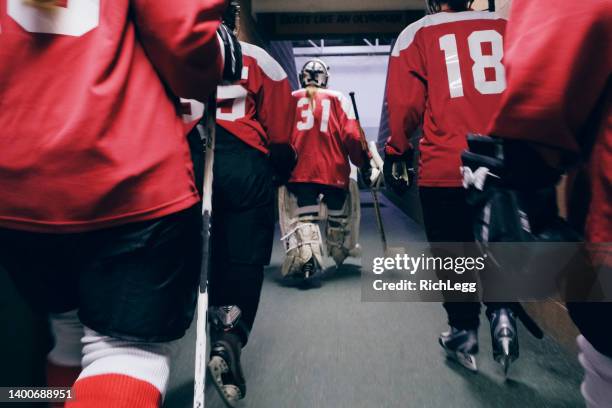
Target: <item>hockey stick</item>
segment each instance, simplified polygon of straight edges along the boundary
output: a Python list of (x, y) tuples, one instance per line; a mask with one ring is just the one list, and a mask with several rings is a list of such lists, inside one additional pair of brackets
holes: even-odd
[[(377, 224), (383, 248), (385, 255), (388, 251), (388, 247), (380, 208), (380, 204), (378, 196), (377, 186), (371, 186), (370, 190), (372, 194)], [(358, 123), (362, 148), (369, 158), (369, 151), (367, 142), (365, 136), (364, 132), (361, 126), (355, 96), (355, 92), (349, 92), (351, 99), (356, 119)]]
[(208, 303), (207, 280), (210, 263), (210, 224), (212, 212), (212, 193), (216, 114), (216, 92), (209, 97), (206, 107), (204, 120), (198, 124), (198, 129), (203, 141), (205, 157), (204, 162), (204, 169), (202, 211), (203, 236), (202, 241), (202, 258), (197, 306), (196, 335), (194, 393), (193, 408), (205, 408), (205, 400), (207, 331), (207, 315)]

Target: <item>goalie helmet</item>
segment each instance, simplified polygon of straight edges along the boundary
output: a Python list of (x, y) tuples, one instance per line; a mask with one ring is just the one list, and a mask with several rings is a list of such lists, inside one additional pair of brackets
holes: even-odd
[(325, 62), (320, 59), (316, 58), (311, 60), (310, 60), (303, 66), (301, 71), (299, 75), (299, 79), (302, 87), (313, 86), (320, 88), (326, 88), (328, 83), (329, 75), (329, 68)]
[(426, 0), (426, 8), (428, 13), (432, 14), (440, 12), (443, 4), (448, 5), (451, 10), (456, 11), (465, 11), (470, 9), (473, 2), (473, 0)]

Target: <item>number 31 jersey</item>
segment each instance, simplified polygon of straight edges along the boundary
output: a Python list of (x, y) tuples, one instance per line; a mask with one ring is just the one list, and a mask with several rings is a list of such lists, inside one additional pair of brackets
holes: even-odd
[(467, 147), (466, 136), (467, 132), (484, 133), (506, 86), (503, 59), (503, 39), (506, 21), (495, 13), (476, 11), (460, 12), (443, 12), (427, 16), (407, 27), (397, 39), (390, 58), (385, 101), (389, 119), (390, 134), (385, 153), (398, 156), (411, 150), (410, 137), (416, 129), (422, 125), (423, 135), (420, 141), (419, 185), (434, 187), (461, 187), (460, 162), (461, 152)]
[(356, 166), (361, 167), (364, 161), (365, 155), (362, 149), (359, 126), (350, 100), (340, 92), (317, 88), (310, 97), (306, 89), (301, 89), (293, 92), (294, 99), (293, 103), (297, 106), (296, 118), (292, 141), (297, 153), (298, 159), (290, 181), (301, 183), (316, 183), (341, 188), (348, 188), (350, 169), (349, 158)]
[(269, 144), (290, 144), (295, 109), (291, 93), (291, 88), (286, 73), (277, 61), (272, 58), (266, 51), (252, 44), (241, 42), (243, 57), (243, 67), (241, 80), (234, 84), (219, 86), (217, 92), (217, 109), (216, 118), (217, 124), (249, 145), (267, 154)]

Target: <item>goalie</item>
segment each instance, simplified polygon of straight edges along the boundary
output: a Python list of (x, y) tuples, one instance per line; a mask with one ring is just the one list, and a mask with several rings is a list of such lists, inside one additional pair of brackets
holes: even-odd
[(327, 254), (333, 258), (337, 266), (341, 265), (348, 256), (356, 256), (360, 253), (357, 241), (360, 215), (358, 190), (356, 182), (350, 178), (351, 162), (360, 167), (367, 185), (372, 183), (380, 172), (371, 170), (376, 167), (361, 137), (359, 125), (349, 99), (339, 92), (327, 89), (329, 69), (321, 59), (312, 59), (304, 65), (299, 75), (300, 82), (303, 88), (292, 93), (297, 105), (296, 122), (293, 132), (293, 144), (298, 155), (297, 163), (286, 189), (281, 188), (279, 195), (279, 209), (282, 238), (287, 255), (282, 267), (282, 276), (308, 280), (322, 269), (323, 244), (321, 226), (325, 225)]

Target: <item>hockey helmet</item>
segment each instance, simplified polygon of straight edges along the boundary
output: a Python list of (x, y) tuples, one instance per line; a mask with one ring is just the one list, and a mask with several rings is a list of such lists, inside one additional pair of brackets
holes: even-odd
[(300, 72), (299, 77), (300, 82), (303, 87), (309, 86), (313, 86), (326, 89), (329, 77), (329, 68), (325, 62), (320, 59), (316, 58), (310, 60), (305, 63)]
[(473, 0), (426, 0), (426, 8), (428, 13), (432, 14), (440, 12), (443, 4), (447, 4), (451, 10), (456, 11), (465, 11), (470, 9), (473, 2)]

